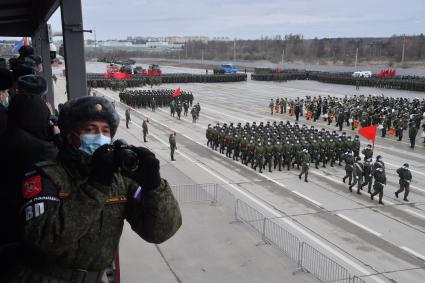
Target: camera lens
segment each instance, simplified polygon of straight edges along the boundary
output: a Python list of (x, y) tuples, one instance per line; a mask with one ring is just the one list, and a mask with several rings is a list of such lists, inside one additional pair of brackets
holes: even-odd
[(121, 154), (122, 158), (121, 162), (121, 166), (125, 171), (132, 172), (136, 171), (139, 165), (139, 161), (137, 155), (132, 151), (127, 149), (123, 149)]

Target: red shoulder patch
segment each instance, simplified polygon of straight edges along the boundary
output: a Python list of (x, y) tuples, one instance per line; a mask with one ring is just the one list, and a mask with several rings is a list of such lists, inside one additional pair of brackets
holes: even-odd
[(40, 174), (35, 176), (31, 177), (24, 180), (22, 186), (22, 194), (25, 199), (29, 199), (34, 197), (41, 193), (42, 191), (42, 183)]

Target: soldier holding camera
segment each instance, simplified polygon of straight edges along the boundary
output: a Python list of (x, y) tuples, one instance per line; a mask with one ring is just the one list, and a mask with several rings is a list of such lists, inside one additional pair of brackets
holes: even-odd
[(62, 108), (58, 122), (63, 140), (63, 145), (59, 152), (57, 162), (39, 162), (25, 176), (22, 185), (22, 249), (21, 260), (12, 271), (14, 282), (97, 282), (106, 267), (110, 265), (116, 255), (124, 221), (129, 222), (133, 230), (146, 241), (153, 243), (162, 243), (175, 234), (182, 222), (179, 207), (166, 180), (161, 178), (159, 168), (159, 161), (151, 151), (142, 147), (129, 146), (122, 142), (110, 143), (118, 128), (119, 118), (110, 102), (101, 97), (85, 97), (67, 102)]

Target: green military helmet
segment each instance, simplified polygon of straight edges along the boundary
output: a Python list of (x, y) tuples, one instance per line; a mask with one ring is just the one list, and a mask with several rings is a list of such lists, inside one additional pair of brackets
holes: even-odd
[(62, 136), (66, 137), (69, 132), (81, 126), (84, 122), (99, 120), (105, 121), (109, 124), (111, 132), (111, 138), (115, 135), (120, 121), (119, 117), (112, 104), (107, 99), (100, 97), (87, 96), (71, 100), (65, 103), (63, 106), (59, 116), (58, 123)]

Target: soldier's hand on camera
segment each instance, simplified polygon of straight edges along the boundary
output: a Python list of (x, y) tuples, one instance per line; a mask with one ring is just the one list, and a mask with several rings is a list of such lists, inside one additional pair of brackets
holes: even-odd
[(134, 172), (128, 173), (126, 175), (136, 181), (143, 189), (148, 190), (152, 190), (156, 188), (160, 185), (161, 179), (159, 169), (160, 169), (160, 165), (159, 161), (151, 151), (143, 147), (139, 147), (131, 146), (131, 150), (136, 153), (139, 159), (139, 165), (138, 169)]
[(117, 166), (115, 162), (115, 154), (113, 148), (108, 144), (100, 146), (94, 153), (93, 152), (91, 165), (92, 169), (90, 176), (90, 179), (95, 181), (101, 184), (109, 186), (113, 180), (114, 173), (117, 169)]

